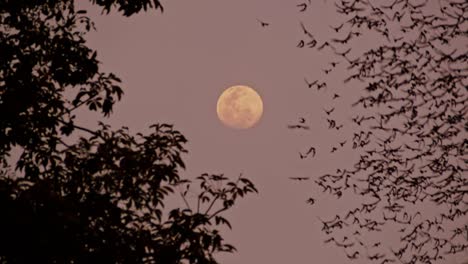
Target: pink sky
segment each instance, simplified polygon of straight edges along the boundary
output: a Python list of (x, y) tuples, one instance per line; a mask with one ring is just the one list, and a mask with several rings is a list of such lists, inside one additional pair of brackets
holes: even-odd
[[(360, 95), (343, 84), (344, 70), (339, 66), (334, 76), (328, 77), (328, 90), (307, 89), (304, 79), (313, 80), (323, 75), (322, 68), (334, 58), (328, 52), (319, 53), (316, 49), (300, 49), (295, 47), (302, 37), (299, 21), (303, 22), (318, 39), (326, 39), (333, 31), (328, 25), (336, 25), (339, 21), (334, 12), (333, 2), (317, 1), (312, 9), (300, 14), (295, 2), (275, 0), (252, 0), (221, 1), (217, 0), (179, 1), (163, 1), (165, 12), (150, 12), (126, 18), (114, 13), (102, 17), (98, 8), (82, 3), (96, 23), (97, 31), (88, 35), (90, 46), (96, 49), (104, 70), (116, 73), (123, 81), (125, 94), (122, 101), (116, 105), (114, 113), (107, 122), (115, 127), (128, 126), (133, 132), (144, 131), (152, 123), (164, 122), (171, 123), (187, 137), (189, 154), (185, 158), (188, 169), (181, 174), (193, 178), (204, 172), (221, 173), (233, 178), (242, 173), (256, 184), (260, 194), (249, 196), (241, 201), (227, 215), (233, 226), (233, 231), (225, 230), (223, 237), (238, 248), (238, 253), (220, 256), (220, 261), (227, 264), (288, 263), (349, 263), (342, 249), (323, 243), (324, 235), (317, 217), (328, 218), (359, 201), (337, 201), (324, 195), (312, 182), (292, 182), (288, 177), (316, 177), (328, 172), (351, 166), (357, 158), (349, 145), (336, 153), (330, 154), (330, 149), (341, 141), (348, 139), (354, 128), (349, 120), (356, 114), (349, 105)], [(223, 90), (235, 84), (246, 84), (257, 90), (264, 102), (264, 114), (259, 124), (251, 129), (239, 131), (223, 126), (216, 116), (216, 100)], [(346, 125), (344, 129), (331, 131), (327, 127), (326, 116), (323, 110), (335, 107), (335, 117)], [(305, 117), (312, 130), (305, 132), (287, 130), (286, 126), (297, 121), (299, 117)], [(299, 151), (306, 151), (310, 145), (317, 148), (316, 159), (299, 160)], [(380, 40), (371, 35), (356, 44), (356, 52)], [(81, 122), (91, 126), (96, 124), (94, 117), (88, 114)], [(388, 232), (384, 232), (378, 240), (398, 240)], [(310, 195), (318, 201), (314, 206), (307, 205), (305, 201)], [(270, 26), (262, 28), (256, 18), (269, 22)], [(333, 102), (332, 95), (338, 93), (342, 96)]]

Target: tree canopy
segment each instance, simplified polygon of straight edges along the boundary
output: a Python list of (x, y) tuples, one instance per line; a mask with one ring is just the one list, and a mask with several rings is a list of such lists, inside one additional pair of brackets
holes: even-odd
[[(115, 103), (122, 98), (123, 89), (117, 76), (100, 70), (97, 52), (86, 45), (85, 34), (95, 26), (84, 10), (75, 10), (74, 0), (36, 1), (5, 0), (0, 3), (0, 207), (2, 211), (0, 219), (0, 263), (217, 263), (214, 254), (218, 252), (233, 252), (236, 248), (224, 242), (218, 229), (219, 225), (232, 226), (221, 214), (246, 194), (257, 191), (252, 182), (242, 176), (232, 181), (222, 175), (204, 174), (196, 178), (196, 183), (179, 177), (179, 170), (186, 168), (181, 156), (188, 151), (183, 147), (187, 139), (169, 124), (155, 124), (150, 126), (150, 134), (132, 133), (126, 128), (114, 129), (102, 122), (95, 128), (84, 127), (76, 122), (76, 110), (82, 108), (101, 113), (105, 118), (111, 114)], [(101, 6), (106, 13), (116, 9), (126, 17), (150, 9), (163, 9), (158, 0), (121, 1), (91, 0), (93, 4)], [(173, 193), (179, 193), (186, 204), (184, 208), (164, 209), (164, 201)], [(11, 153), (17, 150), (21, 153), (17, 161), (12, 159)]]

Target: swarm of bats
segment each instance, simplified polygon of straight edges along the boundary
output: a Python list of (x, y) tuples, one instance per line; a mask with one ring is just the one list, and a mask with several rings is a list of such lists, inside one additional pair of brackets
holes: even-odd
[[(352, 105), (364, 109), (351, 120), (358, 129), (351, 137), (332, 148), (332, 152), (338, 151), (347, 142), (361, 156), (351, 169), (337, 169), (337, 173), (324, 175), (313, 180), (323, 192), (341, 198), (345, 196), (357, 196), (363, 201), (362, 205), (336, 215), (330, 220), (321, 220), (323, 230), (328, 237), (325, 241), (343, 249), (349, 259), (361, 263), (364, 258), (370, 263), (436, 264), (444, 262), (447, 255), (468, 252), (468, 119), (468, 0), (394, 0), (384, 1), (362, 0), (338, 0), (334, 3), (337, 13), (344, 19), (341, 24), (331, 26), (332, 32), (337, 36), (325, 41), (318, 41), (301, 21), (300, 25), (307, 38), (298, 48), (307, 47), (307, 41), (316, 41), (311, 47), (321, 52), (328, 48), (334, 55), (329, 67), (323, 70), (324, 74), (331, 74), (336, 65), (341, 64), (348, 68), (348, 75), (342, 81), (360, 84), (362, 96)], [(369, 243), (364, 238), (366, 233), (381, 232), (386, 225), (397, 225), (401, 242), (397, 245), (389, 245), (383, 241)], [(353, 41), (372, 30), (386, 40), (385, 45), (378, 45), (362, 54), (353, 54)], [(338, 121), (332, 118), (336, 105), (324, 109), (328, 129), (336, 129)], [(414, 211), (411, 207), (420, 205), (437, 206), (437, 212)], [(327, 86), (325, 82), (317, 80), (311, 82), (306, 79), (306, 87), (320, 89)], [(307, 146), (311, 151), (299, 154), (302, 160), (319, 154), (314, 148)], [(290, 129), (310, 129), (302, 118), (300, 124), (290, 125)], [(312, 3), (306, 3), (300, 8), (301, 13), (313, 8)], [(339, 99), (339, 94), (335, 93), (332, 100)]]

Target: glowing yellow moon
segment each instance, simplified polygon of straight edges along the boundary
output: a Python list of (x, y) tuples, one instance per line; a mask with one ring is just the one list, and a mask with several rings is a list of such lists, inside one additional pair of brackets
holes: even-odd
[(227, 126), (238, 129), (245, 129), (253, 127), (260, 119), (263, 113), (263, 101), (257, 92), (253, 89), (247, 86), (241, 85), (235, 85), (225, 90), (220, 96), (217, 102), (217, 115), (221, 122)]

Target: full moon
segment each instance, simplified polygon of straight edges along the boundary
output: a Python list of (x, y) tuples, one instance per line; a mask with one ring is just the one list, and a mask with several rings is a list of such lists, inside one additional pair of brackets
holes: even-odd
[(263, 103), (261, 98), (255, 90), (247, 86), (241, 85), (235, 85), (225, 90), (220, 96), (217, 102), (217, 113), (218, 117), (222, 123), (229, 127), (237, 129), (245, 129), (253, 127), (260, 119), (263, 113)]

